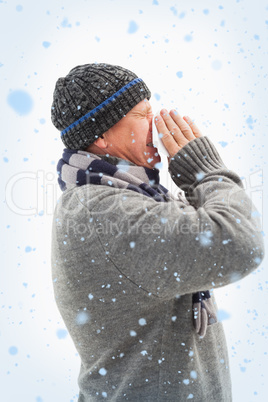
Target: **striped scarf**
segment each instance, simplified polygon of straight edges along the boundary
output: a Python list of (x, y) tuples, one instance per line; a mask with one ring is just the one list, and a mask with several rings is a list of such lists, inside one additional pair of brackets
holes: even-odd
[[(62, 157), (57, 164), (58, 182), (62, 191), (68, 190), (75, 187), (88, 184), (95, 185), (103, 185), (135, 191), (152, 198), (157, 202), (166, 202), (179, 200), (189, 205), (187, 200), (180, 195), (177, 199), (171, 192), (159, 183), (159, 170), (136, 165), (126, 160), (114, 156), (98, 155), (85, 151), (77, 150), (64, 149)], [(206, 335), (207, 326), (217, 322), (217, 318), (215, 308), (212, 302), (209, 290), (195, 293), (192, 296), (193, 324), (197, 333), (202, 337)]]

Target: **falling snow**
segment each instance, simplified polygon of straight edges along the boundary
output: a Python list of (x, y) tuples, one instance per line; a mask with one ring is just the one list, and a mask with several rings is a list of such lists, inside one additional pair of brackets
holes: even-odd
[(132, 21), (129, 22), (129, 24), (128, 31), (126, 31), (130, 34), (133, 34), (137, 32), (138, 28), (139, 28), (136, 22), (132, 20)]
[(105, 376), (107, 374), (107, 370), (105, 368), (101, 368), (99, 371), (99, 373), (101, 376)]
[(218, 143), (224, 148), (228, 145), (228, 142), (224, 141), (219, 141)]
[(14, 346), (11, 346), (8, 351), (10, 355), (17, 355), (18, 353), (18, 348)]
[(24, 90), (13, 90), (15, 91), (11, 91), (7, 98), (7, 102), (10, 107), (18, 114), (21, 115), (25, 115), (29, 114), (32, 110), (33, 106), (33, 100), (29, 93)]
[(68, 333), (65, 329), (59, 329), (56, 334), (59, 340), (60, 339), (65, 339), (67, 337)]
[(139, 325), (143, 326), (147, 324), (146, 319), (142, 318), (140, 319), (139, 320)]
[(212, 69), (216, 71), (219, 71), (222, 67), (222, 62), (218, 60), (214, 60), (211, 64)]
[(47, 41), (44, 41), (42, 44), (44, 48), (49, 48), (51, 45), (51, 43)]
[(83, 325), (89, 322), (90, 321), (90, 317), (89, 313), (82, 311), (77, 314), (76, 320), (76, 324), (79, 325)]

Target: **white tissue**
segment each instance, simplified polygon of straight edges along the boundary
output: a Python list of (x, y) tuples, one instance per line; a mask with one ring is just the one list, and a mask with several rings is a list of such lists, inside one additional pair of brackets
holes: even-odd
[[(169, 157), (170, 156), (162, 141), (159, 137), (157, 129), (155, 125), (154, 118), (156, 116), (153, 116), (152, 123), (152, 140), (153, 144), (157, 149), (159, 154), (165, 156)], [(159, 113), (160, 112), (156, 113), (159, 114)]]

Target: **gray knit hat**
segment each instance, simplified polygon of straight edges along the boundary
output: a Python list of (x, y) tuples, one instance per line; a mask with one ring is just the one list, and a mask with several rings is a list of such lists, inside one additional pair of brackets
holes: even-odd
[(122, 67), (103, 63), (96, 63), (74, 67), (65, 78), (59, 78), (56, 84), (54, 92), (51, 114), (52, 121), (56, 128), (61, 131), (61, 138), (66, 148), (84, 150), (99, 137), (119, 121), (136, 105), (145, 98), (150, 99), (151, 94), (145, 83), (132, 72)]

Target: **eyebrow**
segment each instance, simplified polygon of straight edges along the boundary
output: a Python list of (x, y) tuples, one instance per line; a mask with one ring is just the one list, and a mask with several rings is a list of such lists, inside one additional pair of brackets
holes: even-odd
[[(152, 111), (152, 106), (147, 104), (147, 102), (145, 107), (138, 111), (137, 109), (134, 113), (134, 110), (133, 113), (142, 114), (146, 114)], [(130, 112), (132, 113), (132, 109)]]

